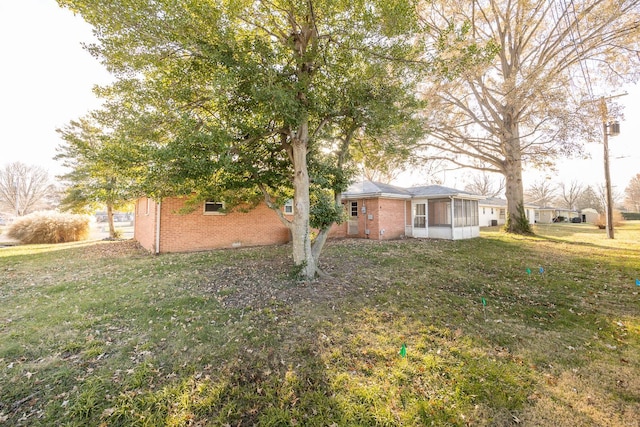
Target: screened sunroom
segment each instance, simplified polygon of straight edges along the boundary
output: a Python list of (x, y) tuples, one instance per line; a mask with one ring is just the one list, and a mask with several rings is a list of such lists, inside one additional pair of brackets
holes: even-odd
[(478, 200), (483, 197), (474, 194), (442, 186), (432, 185), (433, 186), (415, 187), (408, 189), (412, 196), (411, 205), (412, 223), (408, 225), (406, 232), (407, 236), (456, 240), (477, 237), (479, 236), (479, 221)]

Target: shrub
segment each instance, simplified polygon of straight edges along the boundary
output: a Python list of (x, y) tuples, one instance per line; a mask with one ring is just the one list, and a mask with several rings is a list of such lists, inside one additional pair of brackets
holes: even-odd
[(89, 217), (82, 215), (70, 214), (66, 214), (50, 211), (42, 211), (33, 213), (15, 220), (7, 230), (7, 235), (12, 238), (16, 239), (25, 244), (59, 243), (86, 240), (89, 234)]
[[(599, 214), (597, 219), (595, 220), (593, 224), (597, 226), (600, 229), (605, 229), (606, 227), (606, 214)], [(620, 211), (614, 210), (613, 213), (612, 217), (613, 221), (613, 226), (616, 227), (620, 225), (624, 219)]]
[(623, 216), (625, 220), (640, 220), (640, 212), (625, 212), (621, 214)]

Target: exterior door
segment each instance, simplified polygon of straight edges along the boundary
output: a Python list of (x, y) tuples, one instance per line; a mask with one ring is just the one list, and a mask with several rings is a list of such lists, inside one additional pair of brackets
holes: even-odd
[(358, 201), (351, 201), (349, 205), (349, 218), (347, 222), (347, 235), (359, 235), (358, 218)]
[(413, 212), (412, 216), (413, 230), (413, 236), (418, 238), (422, 237), (424, 238), (428, 237), (427, 220), (427, 203), (413, 203)]

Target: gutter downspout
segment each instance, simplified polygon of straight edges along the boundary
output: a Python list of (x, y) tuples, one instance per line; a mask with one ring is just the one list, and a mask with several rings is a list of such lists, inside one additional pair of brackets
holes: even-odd
[(156, 232), (155, 253), (157, 256), (160, 252), (160, 234), (161, 206), (161, 202), (160, 200), (157, 204), (156, 225)]

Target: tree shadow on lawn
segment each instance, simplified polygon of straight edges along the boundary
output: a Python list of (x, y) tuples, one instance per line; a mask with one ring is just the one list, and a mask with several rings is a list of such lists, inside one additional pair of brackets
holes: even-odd
[[(601, 249), (607, 251), (617, 250), (615, 244), (618, 244), (619, 240), (608, 239), (606, 231), (599, 229), (591, 224), (551, 224), (547, 225), (536, 225), (536, 233), (531, 240), (539, 239), (554, 243), (563, 244), (580, 247)], [(616, 227), (619, 238), (620, 232), (624, 232), (633, 233), (638, 227), (633, 227), (625, 228), (624, 225)], [(638, 249), (627, 249), (632, 252), (640, 253)], [(594, 242), (588, 240), (596, 240)], [(603, 243), (596, 243), (600, 241)]]
[[(552, 256), (514, 243), (476, 239), (472, 241), (337, 242), (329, 244), (322, 265), (336, 276), (331, 280), (299, 282), (289, 275), (291, 263), (283, 248), (252, 249), (240, 252), (152, 257), (153, 265), (169, 270), (182, 264), (175, 277), (182, 278), (173, 295), (153, 296), (163, 312), (181, 296), (202, 300), (202, 306), (179, 305), (181, 311), (170, 324), (177, 335), (203, 327), (196, 335), (201, 342), (197, 348), (188, 347), (192, 336), (179, 337), (178, 343), (149, 341), (144, 363), (135, 364), (127, 374), (108, 373), (96, 381), (80, 382), (64, 419), (72, 425), (103, 422), (107, 425), (338, 425), (512, 425), (518, 420), (536, 420), (534, 409), (544, 402), (558, 414), (579, 415), (588, 405), (587, 396), (579, 395), (579, 402), (549, 404), (555, 393), (564, 398), (569, 386), (547, 392), (535, 385), (551, 374), (551, 382), (568, 374), (570, 365), (585, 377), (589, 375), (590, 357), (567, 347), (581, 349), (596, 329), (602, 328), (597, 351), (621, 338), (615, 326), (591, 304), (588, 329), (578, 311), (585, 311), (576, 292), (603, 292), (599, 283), (594, 283), (573, 264), (569, 255)], [(547, 276), (527, 276), (525, 266), (550, 259)], [(208, 318), (219, 312), (227, 318), (223, 325), (207, 330)], [(188, 309), (203, 310), (184, 330)], [(403, 342), (408, 346), (407, 358), (397, 354)], [(485, 314), (479, 297), (489, 296)], [(600, 304), (612, 296), (607, 292), (598, 295)], [(113, 377), (124, 378), (124, 384), (112, 385)], [(227, 341), (228, 348), (207, 348)], [(538, 425), (553, 425), (549, 416)], [(159, 370), (173, 364), (175, 371)]]

